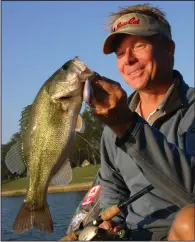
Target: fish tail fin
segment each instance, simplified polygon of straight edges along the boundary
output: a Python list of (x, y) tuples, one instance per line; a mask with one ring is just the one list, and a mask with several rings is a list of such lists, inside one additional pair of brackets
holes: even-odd
[(39, 209), (33, 210), (27, 207), (25, 203), (23, 203), (21, 208), (16, 218), (12, 228), (14, 232), (17, 232), (22, 233), (29, 229), (33, 228), (33, 227), (37, 229), (42, 232), (52, 233), (53, 231), (53, 223), (51, 215), (49, 210), (48, 203), (46, 202), (43, 207)]

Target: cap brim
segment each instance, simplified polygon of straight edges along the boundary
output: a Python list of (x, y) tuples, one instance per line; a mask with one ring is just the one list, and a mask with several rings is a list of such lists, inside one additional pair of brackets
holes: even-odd
[(120, 35), (123, 34), (131, 35), (146, 36), (150, 36), (158, 34), (158, 32), (154, 31), (147, 31), (149, 30), (145, 31), (141, 30), (137, 29), (139, 30), (127, 31), (123, 31), (125, 30), (115, 32), (110, 34), (105, 40), (103, 46), (103, 53), (106, 54), (110, 54), (115, 51), (114, 46), (112, 45), (114, 40)]

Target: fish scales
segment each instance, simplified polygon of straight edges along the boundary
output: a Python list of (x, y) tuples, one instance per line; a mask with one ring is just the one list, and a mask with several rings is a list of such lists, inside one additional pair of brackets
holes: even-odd
[[(76, 125), (77, 116), (75, 114), (79, 113), (82, 102), (82, 94), (75, 98), (77, 99), (71, 105), (71, 109), (63, 110), (60, 103), (56, 103), (52, 101), (48, 98), (48, 92), (43, 87), (43, 89), (35, 102), (34, 106), (32, 109), (28, 131), (25, 136), (26, 142), (23, 143), (32, 148), (30, 149), (24, 146), (24, 150), (27, 150), (28, 153), (26, 154), (29, 158), (28, 170), (31, 175), (29, 178), (29, 188), (31, 189), (27, 194), (26, 202), (30, 204), (36, 204), (43, 205), (45, 198), (45, 189), (50, 177), (50, 173), (53, 173), (51, 168), (55, 165), (52, 161), (56, 159), (62, 154), (68, 154), (69, 144), (74, 135), (74, 128)], [(31, 131), (36, 127), (36, 132)], [(47, 87), (47, 82), (44, 86)], [(63, 149), (67, 149), (63, 152), (62, 151)], [(38, 161), (43, 160), (43, 163)], [(40, 115), (36, 115), (37, 112)]]
[(89, 82), (84, 89), (87, 78), (94, 75), (94, 72), (90, 71), (85, 64), (80, 61), (77, 56), (72, 60), (67, 62), (48, 79), (40, 89), (32, 105), (27, 106), (22, 113), (22, 117), (20, 121), (21, 129), (21, 139), (18, 144), (13, 147), (7, 155), (5, 162), (12, 172), (16, 167), (13, 160), (13, 155), (17, 152), (21, 153), (21, 161), (18, 157), (17, 162), (21, 162), (20, 169), (27, 166), (27, 172), (28, 184), (26, 196), (21, 208), (14, 222), (13, 229), (16, 232), (23, 232), (33, 227), (38, 229), (43, 232), (53, 233), (53, 223), (47, 202), (47, 190), (50, 182), (66, 184), (69, 182), (72, 176), (72, 172), (69, 161), (67, 159), (74, 140), (75, 130), (82, 130), (82, 120), (79, 114), (84, 96), (87, 100), (88, 93), (90, 97)]

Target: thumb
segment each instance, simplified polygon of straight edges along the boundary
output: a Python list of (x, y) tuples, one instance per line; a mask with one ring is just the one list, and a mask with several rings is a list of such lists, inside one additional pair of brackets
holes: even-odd
[(113, 229), (113, 232), (117, 232), (123, 228), (125, 227), (123, 225), (119, 225), (117, 227), (116, 225)]
[(112, 225), (111, 221), (104, 221), (103, 223), (99, 225), (99, 227), (109, 231), (112, 229)]

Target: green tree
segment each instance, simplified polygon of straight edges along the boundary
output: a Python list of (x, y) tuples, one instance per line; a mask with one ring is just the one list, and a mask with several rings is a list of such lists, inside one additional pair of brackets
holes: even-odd
[(85, 123), (85, 129), (84, 133), (77, 133), (76, 135), (74, 144), (72, 148), (70, 156), (71, 162), (74, 166), (81, 166), (82, 162), (86, 159), (91, 162), (91, 163), (96, 164), (100, 163), (100, 155), (99, 153), (100, 141), (103, 129), (103, 124), (101, 124), (99, 120), (94, 117), (90, 108), (86, 107), (82, 114), (82, 117)]

